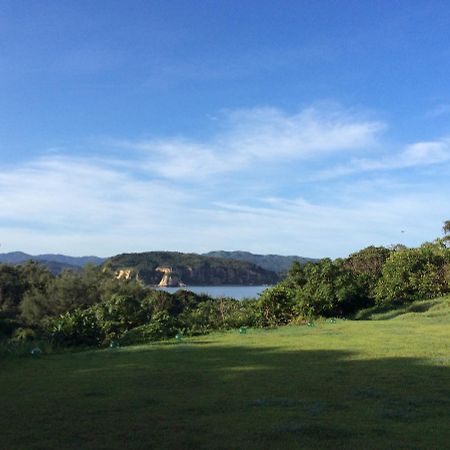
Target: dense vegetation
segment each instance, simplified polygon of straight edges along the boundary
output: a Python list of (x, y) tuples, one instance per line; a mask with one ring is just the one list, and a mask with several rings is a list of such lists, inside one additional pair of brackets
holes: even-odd
[(203, 255), (220, 258), (246, 261), (259, 266), (267, 270), (279, 273), (285, 274), (292, 265), (296, 261), (303, 265), (309, 262), (316, 262), (318, 259), (302, 257), (300, 256), (286, 256), (270, 254), (265, 255), (255, 254), (243, 251), (212, 251)]
[(80, 273), (67, 271), (56, 277), (43, 266), (31, 261), (23, 265), (0, 265), (0, 335), (18, 341), (41, 337), (54, 343), (65, 345), (105, 345), (121, 337), (122, 342), (160, 339), (173, 336), (177, 333), (194, 334), (204, 333), (214, 329), (228, 329), (256, 323), (256, 311), (256, 301), (239, 301), (231, 299), (216, 299), (181, 290), (173, 294), (148, 288), (135, 280), (120, 280), (115, 278), (113, 273), (98, 267), (88, 266)]
[[(56, 276), (39, 264), (31, 262), (18, 266), (0, 265), (0, 335), (12, 342), (36, 338), (41, 338), (59, 345), (106, 345), (114, 341), (129, 343), (156, 340), (181, 334), (190, 335), (202, 334), (214, 330), (244, 327), (272, 327), (292, 323), (306, 323), (318, 317), (363, 317), (362, 310), (369, 308), (392, 308), (421, 299), (433, 298), (450, 292), (450, 250), (447, 246), (450, 225), (447, 221), (444, 226), (446, 237), (416, 248), (397, 246), (389, 249), (382, 247), (369, 247), (353, 254), (345, 259), (325, 259), (303, 266), (295, 261), (285, 280), (263, 292), (258, 299), (239, 301), (228, 298), (216, 299), (182, 290), (173, 295), (149, 288), (135, 279), (123, 280), (114, 278), (115, 265), (111, 262), (105, 267), (88, 266), (80, 273), (66, 271)], [(141, 254), (122, 255), (117, 264), (149, 264), (149, 259), (144, 261)], [(152, 264), (160, 264), (163, 256), (167, 265), (178, 255), (164, 252)], [(194, 255), (183, 255), (192, 267), (203, 262)]]

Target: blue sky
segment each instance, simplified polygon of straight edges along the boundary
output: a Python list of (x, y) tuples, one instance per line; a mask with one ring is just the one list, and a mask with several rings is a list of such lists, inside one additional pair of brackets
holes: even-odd
[(324, 257), (341, 257), (369, 245), (416, 244), (441, 236), (442, 222), (450, 217), (450, 5), (444, 1), (219, 1), (0, 1), (0, 251), (54, 252), (105, 256), (127, 251), (172, 250), (200, 252), (218, 249)]

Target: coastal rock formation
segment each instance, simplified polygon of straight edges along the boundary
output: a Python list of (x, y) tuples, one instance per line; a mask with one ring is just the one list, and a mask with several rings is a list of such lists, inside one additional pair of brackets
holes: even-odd
[(115, 275), (117, 279), (121, 279), (130, 280), (133, 276), (133, 269), (120, 269), (116, 271)]
[(174, 272), (172, 268), (164, 267), (157, 267), (155, 270), (163, 273), (163, 276), (158, 285), (160, 287), (177, 287), (186, 286), (181, 281), (177, 273)]

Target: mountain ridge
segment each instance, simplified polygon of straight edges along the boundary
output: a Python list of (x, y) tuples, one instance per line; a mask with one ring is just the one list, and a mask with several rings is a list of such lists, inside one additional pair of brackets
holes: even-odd
[(286, 256), (274, 254), (255, 254), (250, 252), (238, 250), (234, 251), (229, 251), (220, 250), (216, 251), (210, 251), (201, 255), (218, 257), (228, 259), (235, 259), (250, 262), (268, 270), (275, 272), (279, 274), (287, 272), (294, 262), (296, 261), (303, 265), (309, 262), (316, 262), (320, 260), (317, 258), (312, 258), (293, 255)]
[[(87, 264), (100, 265), (105, 264), (109, 261), (118, 261), (122, 260), (125, 264), (117, 265), (116, 270), (134, 268), (136, 263), (137, 271), (134, 275), (140, 272), (140, 277), (154, 283), (161, 274), (151, 274), (147, 271), (156, 272), (156, 267), (152, 262), (151, 267), (146, 267), (145, 256), (135, 256), (139, 255), (147, 255), (147, 257), (159, 259), (159, 265), (167, 268), (178, 265), (177, 261), (186, 268), (179, 269), (189, 281), (192, 277), (184, 271), (190, 266), (181, 262), (187, 258), (214, 258), (222, 261), (221, 263), (210, 261), (213, 267), (222, 265), (221, 274), (211, 275), (213, 283), (207, 283), (205, 276), (199, 278), (193, 277), (198, 282), (209, 284), (217, 284), (217, 278), (225, 281), (227, 285), (232, 280), (239, 281), (240, 279), (237, 273), (225, 275), (227, 262), (235, 270), (243, 270), (241, 274), (247, 282), (254, 283), (258, 280), (263, 284), (270, 284), (285, 275), (295, 260), (303, 265), (309, 262), (315, 262), (319, 259), (292, 255), (286, 256), (274, 254), (256, 254), (246, 251), (239, 250), (233, 251), (216, 250), (205, 253), (190, 253), (161, 251), (124, 253), (107, 258), (102, 258), (95, 256), (83, 256), (77, 257), (60, 254), (45, 254), (33, 255), (19, 251), (4, 253), (0, 253), (0, 263), (19, 264), (32, 260), (44, 265), (54, 274), (58, 274), (65, 270), (72, 270), (79, 271)], [(239, 266), (238, 261), (251, 264), (270, 273), (261, 272), (257, 275), (258, 271), (254, 268)], [(175, 279), (181, 279), (176, 269), (169, 274)], [(130, 258), (140, 260), (134, 262)], [(253, 271), (253, 275), (249, 274)]]
[(78, 272), (87, 264), (99, 265), (103, 263), (105, 259), (94, 256), (88, 256), (76, 257), (59, 254), (49, 254), (31, 255), (17, 250), (16, 252), (0, 253), (0, 263), (11, 264), (22, 264), (28, 261), (34, 261), (48, 268), (55, 276), (66, 270), (72, 270)]
[(71, 265), (73, 266), (82, 267), (87, 264), (100, 265), (107, 259), (91, 255), (92, 256), (85, 256), (77, 257), (60, 254), (43, 254), (33, 255), (18, 251), (14, 251), (16, 252), (0, 253), (0, 262), (14, 264), (19, 264), (30, 260), (39, 261), (46, 261)]

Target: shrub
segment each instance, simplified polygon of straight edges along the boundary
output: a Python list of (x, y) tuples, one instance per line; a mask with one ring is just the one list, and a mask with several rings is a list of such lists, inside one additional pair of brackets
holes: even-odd
[(378, 304), (395, 302), (408, 302), (416, 300), (437, 297), (449, 291), (448, 266), (450, 258), (450, 250), (437, 243), (435, 244), (425, 244), (418, 248), (404, 249), (393, 252), (387, 260), (382, 271), (382, 276), (379, 280), (376, 287), (375, 292), (376, 299)]
[(286, 324), (294, 317), (295, 290), (287, 287), (282, 284), (279, 284), (275, 286), (267, 289), (260, 295), (258, 302), (259, 309), (258, 320), (258, 325), (266, 327), (273, 327)]
[(56, 343), (69, 346), (78, 345), (98, 345), (104, 340), (105, 336), (101, 327), (93, 310), (89, 309), (83, 310), (78, 309), (63, 314), (56, 318), (48, 319), (43, 326), (52, 341)]
[(295, 300), (295, 312), (299, 315), (305, 317), (326, 316), (324, 317), (342, 316), (350, 313), (361, 307), (364, 301), (363, 293), (360, 285), (355, 275), (348, 269), (344, 265), (342, 260), (331, 261), (330, 259), (324, 259), (317, 263), (305, 266), (305, 277), (306, 281), (304, 285), (296, 291)]
[(95, 316), (98, 324), (100, 326), (106, 340), (118, 338), (129, 330), (147, 322), (150, 318), (146, 310), (141, 307), (141, 303), (138, 298), (130, 296), (115, 294), (107, 301), (95, 305), (91, 309)]
[(361, 290), (361, 295), (366, 301), (360, 306), (363, 307), (372, 306), (375, 302), (375, 291), (376, 285), (382, 274), (382, 270), (385, 263), (391, 252), (392, 251), (384, 247), (379, 247), (371, 246), (352, 254), (343, 261), (344, 266), (349, 269), (356, 277)]
[(36, 333), (33, 329), (20, 327), (15, 330), (12, 336), (13, 339), (19, 341), (31, 341), (35, 339), (36, 337)]
[(165, 312), (159, 312), (155, 314), (150, 323), (137, 327), (125, 332), (119, 342), (123, 345), (128, 345), (137, 344), (150, 341), (155, 341), (170, 338), (175, 336), (178, 330), (177, 323), (175, 319)]

